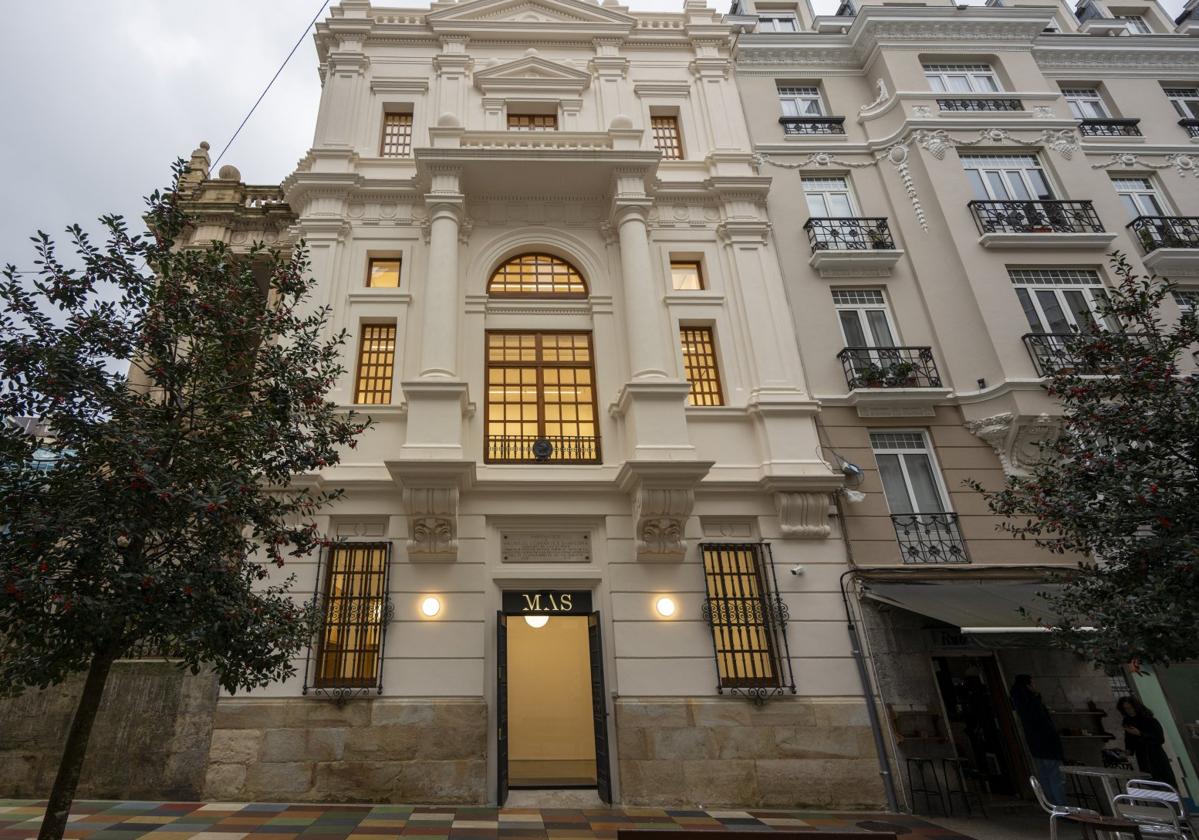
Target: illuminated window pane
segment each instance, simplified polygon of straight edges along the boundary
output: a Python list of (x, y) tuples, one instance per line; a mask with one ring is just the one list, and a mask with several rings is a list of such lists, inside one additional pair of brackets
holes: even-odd
[(724, 404), (720, 385), (719, 374), (711, 327), (685, 327), (680, 330), (681, 344), (686, 378), (690, 384), (689, 404), (697, 406), (718, 406)]
[(557, 116), (553, 114), (514, 114), (510, 113), (507, 117), (507, 125), (509, 130), (539, 131), (551, 131), (557, 129)]
[(661, 152), (663, 159), (672, 160), (682, 159), (681, 137), (678, 120), (676, 116), (655, 116), (650, 118), (655, 149)]
[(489, 295), (534, 297), (541, 296), (557, 296), (586, 297), (587, 287), (580, 273), (569, 262), (548, 254), (524, 254), (508, 260), (496, 269), (488, 284)]
[(674, 290), (700, 290), (704, 288), (700, 263), (696, 261), (671, 261), (671, 267), (672, 285)]
[(384, 117), (383, 133), (381, 143), (381, 157), (406, 157), (411, 155), (412, 132), (413, 120), (411, 113), (387, 113)]
[(315, 683), (316, 687), (375, 687), (378, 681), (380, 652), (386, 611), (386, 574), (389, 548), (387, 544), (339, 543), (329, 551), (319, 649)]
[(373, 288), (398, 288), (400, 281), (400, 269), (401, 263), (399, 259), (371, 259), (369, 263), (367, 286)]
[(489, 332), (486, 337), (487, 358), (486, 461), (494, 463), (546, 462), (551, 463), (600, 463), (598, 428), (590, 333), (523, 333)]
[(776, 623), (763, 566), (764, 558), (760, 545), (744, 544), (701, 544), (707, 592), (705, 611), (712, 632), (717, 669), (721, 687), (741, 688), (754, 687), (776, 687), (780, 685), (780, 653), (777, 648)]
[(396, 328), (394, 324), (390, 325), (371, 324), (363, 326), (359, 353), (355, 394), (355, 402), (359, 404), (390, 404), (391, 397), (396, 338)]

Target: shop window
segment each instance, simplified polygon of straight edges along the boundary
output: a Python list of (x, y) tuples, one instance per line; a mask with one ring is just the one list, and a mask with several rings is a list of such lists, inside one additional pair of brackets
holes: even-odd
[(523, 254), (506, 261), (495, 270), (488, 284), (488, 294), (492, 296), (523, 297), (585, 297), (587, 293), (586, 283), (576, 268), (568, 262), (555, 256), (547, 254)]
[(372, 688), (378, 686), (381, 676), (384, 632), (390, 613), (387, 589), (390, 543), (337, 543), (329, 549), (321, 604), (319, 642), (313, 686), (319, 689)]
[(367, 288), (398, 288), (400, 284), (401, 259), (396, 258), (369, 259), (367, 281)]
[(394, 324), (366, 324), (362, 328), (356, 379), (355, 404), (377, 405), (390, 404), (391, 399), (396, 341), (396, 328)]
[(413, 115), (409, 113), (385, 113), (380, 153), (382, 157), (407, 157), (411, 156), (412, 144)]
[(693, 406), (720, 406), (724, 404), (720, 383), (719, 372), (712, 329), (708, 327), (685, 327), (680, 328), (681, 347), (686, 378), (690, 385), (688, 403)]

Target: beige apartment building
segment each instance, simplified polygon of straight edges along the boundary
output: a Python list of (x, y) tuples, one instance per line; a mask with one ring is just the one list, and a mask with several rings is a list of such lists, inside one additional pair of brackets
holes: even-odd
[[(1055, 434), (1058, 406), (1045, 394), (1040, 377), (1053, 365), (1068, 363), (1061, 338), (1090, 320), (1111, 278), (1107, 253), (1122, 250), (1137, 267), (1183, 283), (1173, 305), (1194, 306), (1199, 297), (1199, 43), (1188, 14), (1176, 25), (1155, 2), (990, 2), (984, 5), (844, 1), (834, 15), (815, 15), (809, 3), (738, 0), (729, 19), (745, 23), (735, 53), (736, 73), (760, 174), (773, 178), (767, 205), (811, 394), (821, 405), (818, 421), (825, 458), (861, 467), (859, 494), (837, 495), (855, 571), (852, 577), (892, 763), (912, 804), (932, 808), (921, 788), (957, 787), (957, 768), (995, 794), (1020, 794), (1030, 766), (1006, 696), (1016, 674), (1031, 673), (1062, 733), (1068, 762), (1100, 766), (1105, 747), (1122, 746), (1113, 702), (1130, 686), (1044, 644), (1030, 616), (1049, 573), (1071, 563), (1000, 533), (968, 478), (992, 487), (1038, 458), (1037, 443)], [(1127, 681), (1164, 718), (1178, 717), (1170, 738), (1178, 776), (1195, 796), (1195, 738), (1180, 722), (1196, 719), (1199, 685), (1193, 665)]]

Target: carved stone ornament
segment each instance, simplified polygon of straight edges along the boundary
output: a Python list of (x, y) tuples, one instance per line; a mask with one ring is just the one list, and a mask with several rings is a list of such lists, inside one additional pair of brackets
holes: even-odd
[(881, 77), (874, 82), (878, 92), (875, 99), (859, 108), (859, 115), (866, 115), (879, 109), (888, 101), (890, 94), (885, 82)]
[(1010, 475), (1024, 476), (1045, 460), (1046, 456), (1042, 446), (1052, 443), (1061, 432), (1059, 421), (1044, 413), (1036, 417), (1014, 419), (1012, 413), (1003, 413), (994, 416), (967, 422), (966, 427), (973, 434), (990, 445), (996, 451), (1005, 472)]
[(682, 560), (686, 549), (684, 537), (686, 524), (694, 506), (694, 493), (692, 489), (640, 487), (634, 494), (633, 507), (637, 556), (642, 559)]
[(828, 493), (820, 492), (788, 492), (775, 492), (774, 498), (779, 517), (780, 532), (783, 538), (796, 539), (825, 539), (830, 536), (831, 530), (828, 519), (828, 513), (830, 501)]
[(408, 556), (412, 559), (456, 559), (458, 550), (457, 535), (457, 519), (459, 504), (459, 492), (457, 487), (433, 487), (429, 488), (405, 488), (402, 495), (409, 522)]

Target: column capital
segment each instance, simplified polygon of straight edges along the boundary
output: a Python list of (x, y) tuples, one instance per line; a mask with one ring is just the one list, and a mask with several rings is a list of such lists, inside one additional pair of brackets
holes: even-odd
[(616, 197), (612, 203), (612, 208), (610, 216), (612, 225), (618, 229), (627, 222), (636, 221), (646, 224), (648, 219), (649, 211), (653, 204), (653, 199), (646, 197)]

